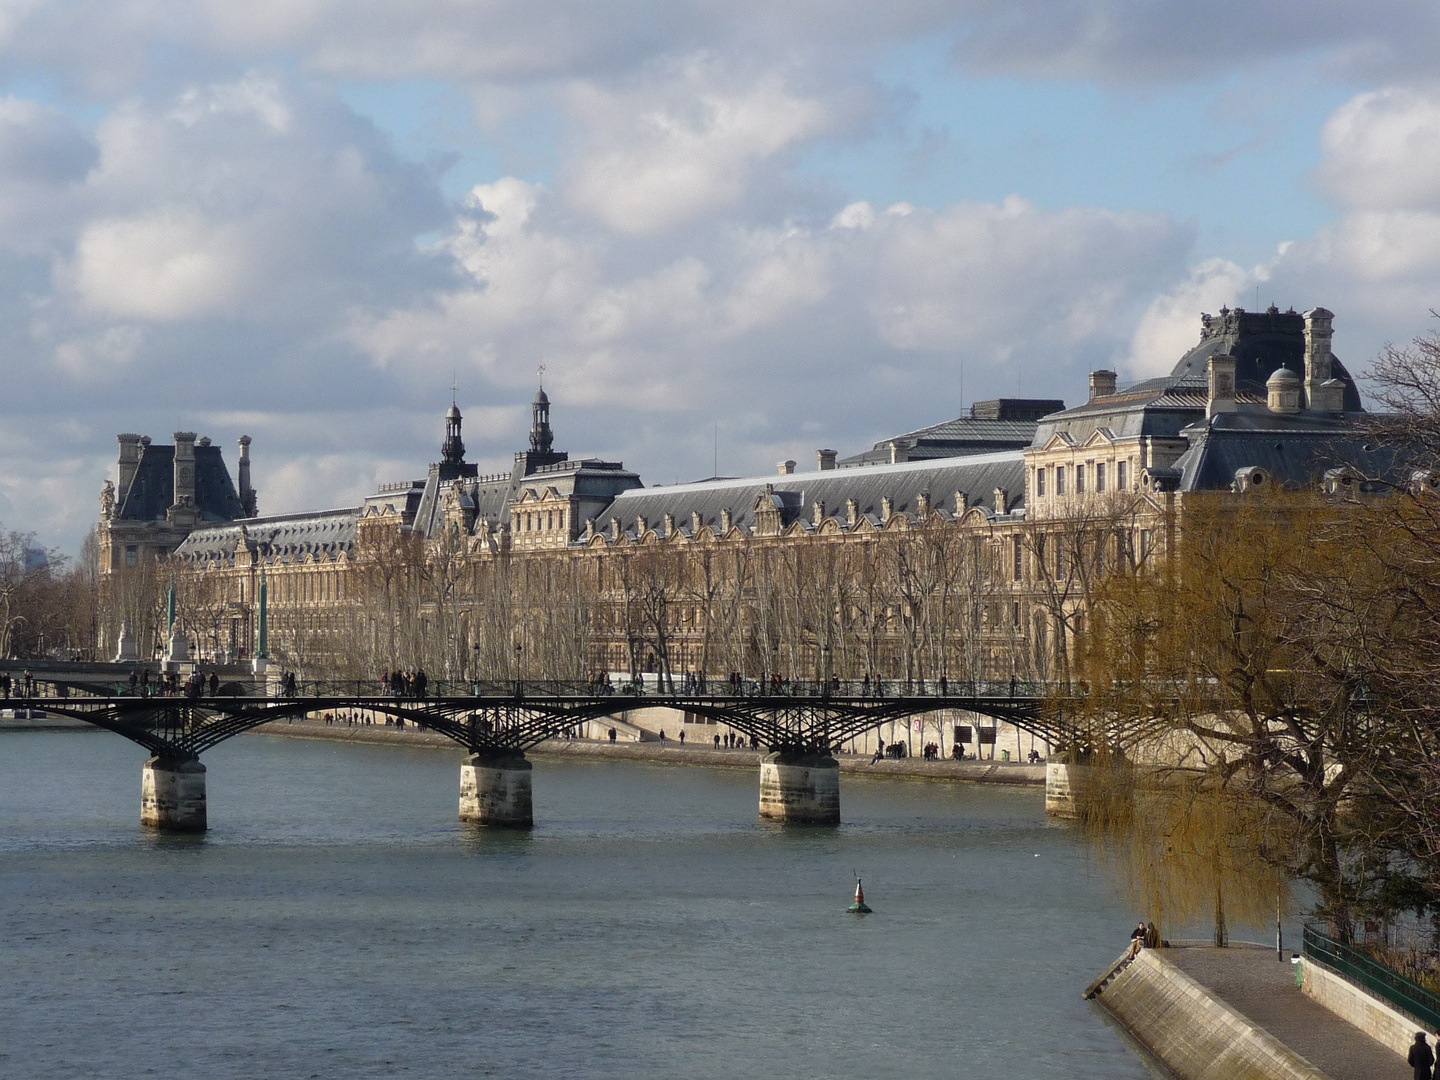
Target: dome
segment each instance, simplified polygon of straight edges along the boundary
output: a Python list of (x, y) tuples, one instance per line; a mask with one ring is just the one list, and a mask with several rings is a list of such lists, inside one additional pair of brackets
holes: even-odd
[(457, 404), (453, 403), (446, 415), (446, 420), (460, 420), (462, 417)]
[(1299, 386), (1301, 382), (1300, 376), (1288, 368), (1282, 366), (1275, 371), (1266, 382), (1267, 389), (1288, 388), (1292, 386)]
[(542, 387), (537, 393), (532, 404), (549, 404), (549, 400)]

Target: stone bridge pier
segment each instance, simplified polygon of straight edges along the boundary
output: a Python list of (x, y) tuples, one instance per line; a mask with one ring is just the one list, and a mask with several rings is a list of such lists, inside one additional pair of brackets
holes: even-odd
[(840, 824), (839, 764), (827, 750), (782, 750), (770, 754), (761, 762), (759, 812), (761, 818), (789, 823), (827, 825)]
[(207, 831), (206, 768), (196, 757), (180, 758), (155, 756), (145, 762), (142, 772), (142, 792), (141, 823), (145, 826), (168, 832), (202, 832)]
[(532, 764), (523, 754), (475, 753), (466, 758), (461, 767), (459, 821), (494, 827), (511, 828), (531, 828), (533, 824), (532, 789)]

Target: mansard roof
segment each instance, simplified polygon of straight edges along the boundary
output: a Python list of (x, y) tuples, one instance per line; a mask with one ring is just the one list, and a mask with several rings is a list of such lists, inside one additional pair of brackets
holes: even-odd
[(173, 556), (197, 561), (225, 561), (233, 556), (243, 537), (262, 559), (295, 563), (308, 556), (335, 558), (352, 550), (356, 536), (360, 507), (309, 513), (301, 513), (248, 519), (195, 529), (176, 550)]
[[(1208, 379), (1208, 360), (1215, 356), (1227, 354), (1236, 357), (1236, 390), (1264, 396), (1266, 380), (1282, 366), (1301, 374), (1305, 369), (1305, 316), (1292, 310), (1282, 313), (1273, 305), (1265, 312), (1248, 312), (1243, 309), (1222, 309), (1219, 315), (1201, 314), (1202, 336), (1199, 343), (1182, 356), (1171, 371), (1171, 377), (1197, 379), (1203, 383)], [(1332, 358), (1332, 376), (1345, 384), (1344, 408), (1348, 412), (1361, 412), (1362, 403), (1355, 383), (1341, 362)]]
[(967, 506), (977, 503), (993, 508), (995, 488), (1004, 489), (1010, 511), (1024, 507), (1024, 459), (1019, 450), (998, 453), (850, 469), (710, 481), (623, 491), (595, 520), (596, 531), (609, 536), (612, 519), (618, 519), (622, 532), (633, 535), (642, 516), (648, 528), (659, 526), (670, 513), (678, 527), (690, 528), (692, 513), (699, 513), (702, 525), (720, 532), (722, 511), (729, 510), (733, 525), (748, 533), (754, 530), (756, 505), (769, 493), (781, 513), (783, 528), (798, 520), (813, 520), (815, 502), (823, 502), (825, 515), (844, 519), (848, 499), (856, 501), (860, 515), (871, 515), (878, 524), (884, 499), (891, 499), (893, 513), (915, 516), (921, 494), (929, 494), (932, 508), (954, 510), (954, 494), (960, 490), (968, 494)]
[(1309, 414), (1277, 415), (1261, 409), (1230, 414), (1220, 414), (1186, 431), (1191, 446), (1177, 459), (1174, 466), (1180, 491), (1204, 491), (1229, 490), (1239, 470), (1263, 467), (1278, 483), (1297, 487), (1314, 486), (1330, 469), (1349, 464), (1363, 475), (1401, 484), (1408, 473), (1408, 456), (1395, 447), (1375, 445), (1353, 421)]
[[(118, 493), (117, 519), (139, 521), (165, 520), (168, 508), (174, 503), (174, 446), (150, 443), (139, 446), (140, 459), (134, 477), (127, 490)], [(222, 522), (241, 518), (245, 513), (223, 459), (220, 446), (195, 444), (195, 504), (201, 521)]]
[(997, 399), (973, 403), (970, 414), (878, 441), (868, 450), (842, 459), (837, 463), (843, 468), (888, 464), (891, 459), (890, 443), (901, 442), (907, 444), (906, 456), (912, 461), (997, 452), (1029, 446), (1041, 417), (1064, 409), (1064, 401), (1052, 399)]

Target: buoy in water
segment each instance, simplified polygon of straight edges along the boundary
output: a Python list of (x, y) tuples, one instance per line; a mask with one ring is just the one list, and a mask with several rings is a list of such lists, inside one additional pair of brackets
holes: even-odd
[(865, 903), (865, 901), (861, 879), (857, 878), (857, 883), (854, 900), (848, 909), (849, 912), (861, 914), (872, 913), (872, 909)]

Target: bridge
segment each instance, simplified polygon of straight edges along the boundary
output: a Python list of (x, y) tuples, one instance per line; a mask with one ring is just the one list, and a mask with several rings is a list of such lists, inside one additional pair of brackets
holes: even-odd
[(1064, 741), (1063, 722), (1050, 718), (1042, 688), (1019, 682), (841, 681), (703, 686), (696, 692), (613, 693), (585, 682), (485, 681), (433, 685), (421, 696), (400, 696), (380, 682), (297, 682), (276, 693), (276, 680), (232, 680), (188, 694), (160, 693), (113, 665), (87, 665), (88, 670), (57, 671), (50, 665), (17, 684), (3, 707), (74, 718), (125, 737), (151, 751), (142, 773), (142, 824), (166, 831), (204, 831), (207, 827), (204, 752), (230, 738), (280, 719), (317, 713), (360, 712), (402, 720), (446, 736), (466, 751), (460, 778), (459, 819), (481, 825), (524, 828), (533, 825), (531, 766), (525, 752), (582, 724), (642, 708), (666, 708), (724, 723), (769, 751), (760, 768), (760, 817), (785, 822), (834, 825), (840, 821), (838, 750), (849, 740), (888, 722), (942, 710), (962, 710), (1005, 721), (1056, 744)]

